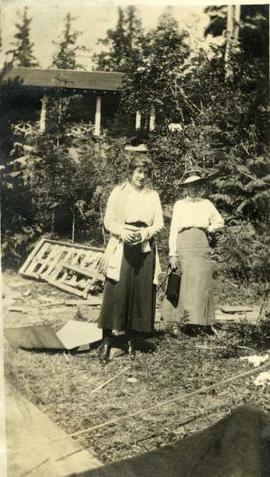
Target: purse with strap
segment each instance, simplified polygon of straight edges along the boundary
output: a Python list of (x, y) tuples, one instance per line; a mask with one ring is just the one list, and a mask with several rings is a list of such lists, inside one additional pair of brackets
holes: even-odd
[(181, 278), (181, 274), (177, 271), (172, 270), (169, 275), (166, 288), (165, 295), (168, 299), (169, 300), (174, 303), (178, 303), (179, 296), (180, 294)]

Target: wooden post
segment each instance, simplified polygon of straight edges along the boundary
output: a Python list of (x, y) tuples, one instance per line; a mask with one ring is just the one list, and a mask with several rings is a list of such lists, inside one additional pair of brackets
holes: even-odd
[(136, 111), (135, 129), (138, 130), (141, 128), (141, 113), (138, 111)]
[(155, 130), (155, 109), (153, 105), (152, 104), (150, 111), (149, 129), (151, 131)]
[(47, 110), (48, 96), (44, 95), (43, 96), (41, 99), (41, 105), (40, 122), (40, 132), (41, 132), (45, 131), (46, 127), (46, 116)]
[(230, 77), (233, 73), (232, 68), (230, 63), (231, 55), (232, 41), (237, 41), (239, 34), (239, 28), (241, 12), (241, 5), (227, 5), (227, 19), (226, 40), (226, 44), (224, 60), (225, 62), (225, 78)]
[(227, 17), (226, 38), (226, 43), (224, 60), (225, 64), (225, 78), (227, 78), (232, 75), (232, 71), (230, 63), (230, 59), (231, 43), (233, 35), (234, 15), (234, 6), (232, 5), (228, 5), (227, 8)]
[(96, 136), (100, 136), (101, 128), (101, 96), (97, 96), (96, 99), (96, 105), (95, 122), (95, 128), (94, 133)]
[(237, 40), (238, 40), (239, 35), (240, 23), (241, 9), (241, 5), (239, 4), (237, 4), (233, 7), (235, 7), (235, 16), (234, 33), (234, 39)]

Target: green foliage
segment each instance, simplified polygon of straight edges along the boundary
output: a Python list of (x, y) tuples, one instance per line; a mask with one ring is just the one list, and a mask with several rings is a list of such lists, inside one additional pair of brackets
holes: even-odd
[(33, 53), (33, 48), (34, 44), (30, 40), (30, 26), (32, 19), (28, 15), (28, 8), (25, 6), (23, 14), (20, 18), (21, 22), (16, 24), (17, 31), (15, 35), (16, 42), (14, 42), (14, 49), (9, 50), (7, 53), (12, 55), (12, 62), (15, 66), (24, 67), (35, 67), (39, 66), (39, 65)]
[(152, 105), (154, 106), (159, 123), (162, 124), (166, 118), (167, 121), (175, 120), (179, 118), (179, 112), (177, 96), (175, 90), (175, 86), (182, 66), (189, 53), (189, 48), (187, 42), (187, 33), (183, 31), (179, 31), (178, 26), (169, 8), (160, 18), (157, 27), (144, 35), (140, 40), (140, 47), (134, 55), (126, 68), (127, 73), (125, 76), (123, 90), (123, 102), (128, 110), (133, 113), (138, 110), (144, 113), (149, 113)]
[(266, 283), (269, 279), (269, 260), (268, 256), (269, 242), (269, 238), (266, 233), (259, 234), (251, 223), (243, 220), (229, 223), (226, 227), (218, 242), (218, 246), (215, 250), (215, 256), (218, 263), (218, 267), (219, 271), (233, 279), (235, 279), (240, 282), (246, 284), (258, 281), (262, 281)]
[[(25, 226), (40, 227), (43, 232), (58, 232), (57, 224), (62, 216), (62, 222), (67, 222), (65, 233), (70, 236), (73, 222), (76, 240), (96, 237), (97, 242), (102, 240), (102, 219), (107, 198), (112, 186), (126, 178), (127, 159), (123, 149), (134, 132), (134, 113), (141, 110), (143, 126), (138, 139), (145, 140), (155, 165), (155, 186), (160, 194), (165, 213), (166, 229), (161, 237), (161, 249), (166, 262), (169, 223), (173, 204), (182, 194), (179, 184), (185, 170), (193, 166), (200, 167), (206, 173), (217, 171), (217, 176), (212, 180), (206, 193), (226, 218), (226, 229), (215, 251), (215, 257), (223, 274), (245, 281), (265, 280), (269, 269), (266, 252), (269, 221), (268, 122), (266, 57), (261, 53), (266, 51), (265, 10), (242, 5), (241, 12), (240, 43), (236, 45), (230, 58), (233, 75), (225, 78), (224, 45), (214, 47), (210, 50), (192, 50), (187, 33), (179, 30), (170, 10), (161, 17), (157, 27), (146, 33), (142, 31), (141, 23), (134, 7), (120, 8), (116, 28), (108, 31), (105, 39), (100, 41), (107, 50), (95, 56), (97, 69), (124, 71), (124, 76), (121, 106), (114, 119), (107, 136), (98, 141), (93, 137), (75, 139), (70, 133), (70, 106), (72, 99), (59, 96), (50, 99), (46, 134), (38, 134), (29, 139), (29, 144), (34, 147), (31, 160), (14, 187), (20, 189), (19, 181), (23, 180), (24, 193), (30, 200), (32, 214)], [(66, 22), (66, 32), (60, 48), (58, 67), (75, 67), (76, 35), (72, 37), (70, 16)], [(156, 131), (149, 133), (147, 125), (149, 112), (153, 104), (156, 111)], [(218, 31), (222, 32), (226, 13), (225, 6), (220, 16), (218, 8), (210, 14), (219, 16)], [(168, 126), (172, 122), (179, 123), (180, 129), (172, 133)], [(256, 47), (252, 53), (248, 43), (256, 35)], [(210, 24), (207, 33), (215, 33), (210, 31), (214, 24)], [(23, 214), (22, 227), (25, 219)]]
[(83, 69), (82, 65), (77, 62), (77, 53), (80, 51), (87, 51), (86, 47), (76, 44), (81, 32), (72, 30), (72, 23), (75, 19), (68, 13), (65, 18), (65, 25), (64, 29), (62, 33), (62, 39), (58, 42), (54, 42), (55, 45), (57, 45), (58, 49), (53, 58), (52, 66), (61, 69), (72, 69), (70, 70), (79, 69)]
[(63, 96), (60, 91), (53, 96), (48, 97), (47, 111), (46, 126), (46, 132), (48, 139), (48, 141), (58, 146), (64, 143), (68, 143), (69, 141), (68, 137), (66, 136), (67, 128), (70, 118), (70, 105), (72, 101), (72, 96)]
[[(240, 16), (239, 33), (238, 38), (233, 46), (234, 50), (239, 48), (247, 66), (248, 66), (251, 60), (251, 70), (254, 66), (255, 57), (260, 64), (260, 73), (263, 73), (264, 77), (268, 75), (269, 67), (269, 9), (268, 5), (257, 5), (241, 5)], [(205, 31), (205, 36), (210, 35), (214, 37), (223, 35), (226, 38), (225, 32), (227, 28), (227, 20), (228, 10), (230, 7), (222, 5), (224, 6), (211, 6), (206, 8), (206, 13), (208, 13), (210, 21), (208, 26)]]
[(157, 169), (156, 177), (159, 190), (166, 208), (170, 212), (170, 204), (181, 195), (178, 185), (185, 169), (191, 165), (199, 166), (207, 173), (217, 169), (219, 175), (211, 182), (208, 193), (226, 218), (227, 227), (219, 247), (216, 251), (216, 258), (223, 264), (222, 271), (246, 281), (266, 280), (269, 273), (269, 264), (266, 253), (268, 244), (267, 235), (269, 228), (269, 155), (267, 124), (267, 80), (264, 61), (256, 53), (247, 61), (245, 48), (236, 50), (231, 59), (234, 75), (225, 81), (224, 60), (224, 47), (215, 47), (210, 58), (201, 50), (193, 53), (192, 59), (187, 62), (182, 69), (181, 83), (176, 84), (176, 94), (181, 110), (182, 131), (170, 133), (167, 128), (158, 123), (157, 131), (149, 136), (148, 143), (150, 153), (155, 162)]
[(150, 113), (151, 106), (155, 106), (160, 122), (164, 117), (168, 121), (172, 119), (176, 119), (179, 115), (177, 98), (175, 92), (175, 84), (182, 66), (190, 51), (187, 42), (188, 34), (184, 31), (179, 31), (178, 26), (169, 7), (160, 18), (157, 27), (146, 33), (142, 31), (140, 21), (137, 17), (135, 7), (127, 7), (126, 11), (119, 7), (118, 20), (115, 30), (109, 30), (105, 39), (99, 41), (109, 49), (94, 57), (98, 69), (120, 71), (125, 72), (122, 91), (122, 110), (133, 114), (137, 109), (143, 113)]
[[(241, 5), (241, 14), (240, 18), (241, 24), (240, 34), (241, 48), (249, 52), (251, 56), (254, 56), (254, 52), (257, 56), (262, 56), (266, 57), (268, 45), (268, 29), (269, 9), (267, 5), (260, 4), (254, 5)], [(228, 6), (224, 5), (219, 6), (210, 6), (205, 9), (205, 11), (209, 16), (209, 24), (205, 30), (205, 37), (209, 34), (215, 37), (222, 35), (226, 28)]]
[(169, 133), (169, 132), (161, 134), (159, 132), (155, 132), (149, 137), (148, 146), (150, 155), (153, 159), (155, 166), (155, 181), (156, 187), (161, 195), (162, 203), (167, 205), (171, 204), (179, 198), (180, 191), (179, 190), (179, 183), (188, 164), (189, 158), (187, 155), (188, 143), (183, 133)]
[(62, 134), (60, 142), (57, 127), (54, 135), (52, 130), (39, 136), (35, 142), (35, 152), (39, 160), (34, 162), (33, 172), (31, 180), (31, 187), (34, 192), (33, 201), (36, 212), (35, 221), (42, 223), (44, 231), (49, 230), (53, 233), (64, 233), (71, 237), (72, 222), (75, 228), (76, 238), (80, 235), (83, 237), (87, 228), (92, 229), (99, 215), (99, 210), (89, 213), (90, 205), (98, 179), (98, 172), (94, 144), (90, 136), (89, 141), (77, 139), (74, 142), (68, 132), (68, 125), (62, 123)]
[(125, 9), (118, 7), (118, 19), (115, 29), (111, 29), (107, 30), (106, 38), (99, 40), (99, 43), (105, 46), (105, 51), (94, 55), (93, 59), (96, 65), (96, 70), (107, 71), (119, 71), (124, 72), (132, 59), (136, 55), (139, 48), (140, 40), (143, 35), (141, 21), (137, 15), (136, 7), (132, 6), (129, 6)]
[(22, 171), (14, 158), (14, 162), (2, 166), (2, 177), (1, 206), (3, 211), (1, 224), (2, 258), (4, 266), (10, 266), (18, 263), (22, 257), (26, 257), (28, 251), (31, 244), (41, 233), (41, 228), (38, 223), (35, 223), (34, 216), (34, 211), (31, 196), (31, 189), (28, 182), (28, 171), (23, 168)]
[[(13, 216), (13, 222), (10, 228), (5, 230), (2, 236), (2, 264), (4, 267), (11, 268), (15, 265), (19, 265), (27, 256), (31, 249), (34, 241), (38, 239), (42, 231), (41, 227), (37, 225), (33, 226), (27, 226), (23, 225), (23, 221), (21, 215)], [(14, 231), (19, 228), (19, 232)]]

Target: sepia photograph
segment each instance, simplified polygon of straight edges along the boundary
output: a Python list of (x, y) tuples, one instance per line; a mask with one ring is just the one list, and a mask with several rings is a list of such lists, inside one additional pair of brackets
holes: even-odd
[(218, 1), (134, 0), (1, 0), (0, 9), (1, 302), (0, 343), (0, 477), (270, 477), (270, 347), (269, 256), (270, 237), (269, 2), (251, 1), (224, 4)]

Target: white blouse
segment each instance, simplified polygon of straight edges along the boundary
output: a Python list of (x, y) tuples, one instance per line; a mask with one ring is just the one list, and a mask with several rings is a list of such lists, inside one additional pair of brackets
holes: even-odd
[(186, 197), (188, 198), (177, 201), (174, 206), (171, 224), (169, 240), (169, 253), (171, 257), (177, 255), (177, 241), (178, 233), (185, 228), (194, 227), (206, 229), (209, 232), (214, 232), (224, 227), (224, 221), (212, 202), (207, 199)]
[[(129, 223), (141, 221), (147, 225), (148, 238), (150, 238), (163, 228), (163, 216), (161, 204), (159, 196), (155, 190), (149, 189), (145, 189), (138, 191), (128, 184), (127, 190), (126, 201), (124, 205), (125, 211), (125, 222)], [(118, 188), (116, 187), (112, 192), (108, 200), (104, 220), (105, 228), (112, 233), (118, 235), (120, 234), (123, 227), (113, 219), (115, 207), (117, 207), (117, 198)]]

